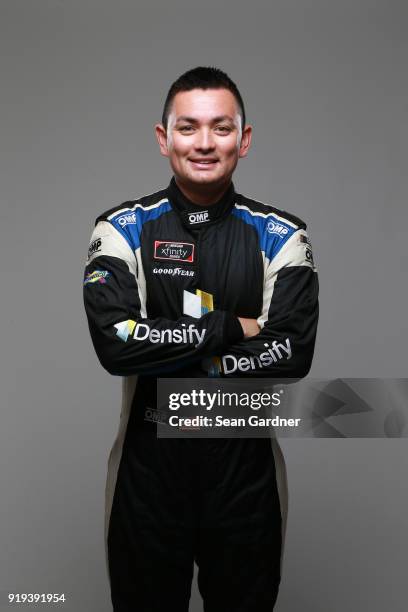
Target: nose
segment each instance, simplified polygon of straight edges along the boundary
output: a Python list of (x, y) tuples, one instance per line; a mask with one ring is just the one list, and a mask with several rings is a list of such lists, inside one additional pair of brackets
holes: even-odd
[(203, 128), (198, 131), (197, 136), (195, 143), (195, 149), (202, 151), (208, 151), (213, 150), (215, 145), (212, 133), (210, 129), (206, 128)]

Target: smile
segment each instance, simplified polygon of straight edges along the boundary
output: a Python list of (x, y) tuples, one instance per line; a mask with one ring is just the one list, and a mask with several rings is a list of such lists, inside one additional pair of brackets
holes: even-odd
[(207, 169), (213, 167), (217, 162), (217, 160), (199, 160), (189, 159), (189, 161), (192, 165), (198, 169)]

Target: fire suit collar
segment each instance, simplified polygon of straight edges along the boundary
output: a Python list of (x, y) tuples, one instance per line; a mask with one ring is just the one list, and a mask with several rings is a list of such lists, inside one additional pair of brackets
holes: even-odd
[(213, 204), (206, 206), (200, 206), (190, 201), (181, 191), (177, 185), (173, 176), (167, 189), (169, 200), (173, 208), (180, 216), (184, 225), (190, 229), (199, 228), (215, 223), (219, 221), (229, 214), (234, 204), (236, 196), (233, 182), (229, 187), (220, 200)]

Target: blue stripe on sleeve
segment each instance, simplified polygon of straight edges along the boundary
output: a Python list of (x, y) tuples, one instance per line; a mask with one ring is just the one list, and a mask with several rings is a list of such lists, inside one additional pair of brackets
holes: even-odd
[(136, 203), (135, 207), (124, 211), (120, 211), (109, 218), (109, 220), (116, 229), (124, 236), (133, 251), (140, 247), (140, 237), (143, 226), (146, 222), (158, 219), (162, 215), (170, 211), (171, 207), (170, 203), (166, 200), (157, 207), (144, 208)]
[(293, 227), (281, 220), (273, 213), (269, 214), (265, 216), (250, 212), (244, 209), (234, 208), (232, 214), (247, 224), (252, 226), (256, 229), (258, 236), (260, 249), (270, 261), (274, 258), (284, 245), (297, 229)]

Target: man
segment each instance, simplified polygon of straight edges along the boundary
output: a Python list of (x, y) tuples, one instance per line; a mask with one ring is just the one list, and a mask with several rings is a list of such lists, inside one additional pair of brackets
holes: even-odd
[[(235, 193), (231, 178), (239, 159), (248, 155), (253, 131), (247, 122), (240, 92), (226, 74), (215, 68), (197, 68), (186, 72), (170, 88), (156, 133), (161, 153), (169, 159), (174, 176), (167, 188), (116, 207), (98, 217), (91, 241), (84, 283), (84, 298), (92, 340), (101, 363), (111, 374), (123, 376), (123, 401), (119, 433), (110, 457), (107, 487), (106, 537), (113, 607), (116, 612), (188, 611), (194, 559), (199, 567), (198, 582), (206, 612), (271, 612), (277, 597), (285, 517), (285, 480), (278, 447), (265, 439), (158, 439), (153, 425), (145, 419), (146, 409), (155, 405), (156, 379), (159, 375), (181, 377), (216, 375), (224, 377), (304, 377), (311, 367), (317, 323), (317, 280), (305, 224), (298, 218)], [(192, 316), (187, 297), (198, 294), (205, 304), (201, 314)]]

